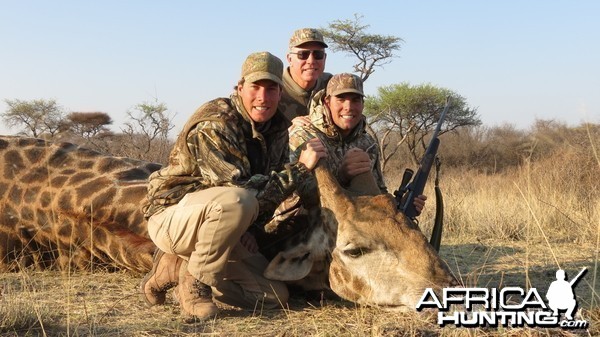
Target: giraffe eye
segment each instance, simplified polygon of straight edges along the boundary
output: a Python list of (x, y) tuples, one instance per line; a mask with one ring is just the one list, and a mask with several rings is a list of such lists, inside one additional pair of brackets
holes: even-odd
[(353, 248), (344, 250), (343, 253), (348, 256), (352, 258), (357, 258), (367, 253), (369, 251), (365, 248), (357, 247), (358, 248)]

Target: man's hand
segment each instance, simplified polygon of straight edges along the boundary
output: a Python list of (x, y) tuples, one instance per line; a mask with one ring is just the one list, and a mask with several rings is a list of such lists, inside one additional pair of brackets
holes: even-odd
[(371, 171), (371, 160), (367, 152), (359, 148), (352, 148), (346, 152), (338, 172), (341, 180), (344, 184), (348, 183), (351, 179), (357, 175), (367, 172)]
[(240, 243), (251, 253), (253, 254), (258, 253), (259, 249), (255, 236), (248, 232), (245, 232), (240, 239)]
[(418, 215), (420, 215), (425, 206), (425, 202), (427, 199), (428, 198), (424, 195), (420, 195), (414, 198), (414, 200), (413, 204), (414, 204), (417, 214)]
[(307, 126), (309, 126), (311, 123), (310, 118), (307, 116), (298, 116), (291, 120), (292, 125), (288, 128), (288, 132), (289, 132), (296, 126), (302, 127)]
[(316, 137), (311, 139), (305, 143), (304, 148), (301, 153), (298, 162), (299, 162), (305, 165), (307, 169), (312, 170), (317, 164), (320, 159), (327, 157), (327, 152), (325, 147), (317, 136)]

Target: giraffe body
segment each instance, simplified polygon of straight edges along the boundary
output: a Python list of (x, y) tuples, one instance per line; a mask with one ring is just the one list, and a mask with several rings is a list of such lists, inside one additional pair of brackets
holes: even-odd
[[(36, 139), (0, 135), (0, 272), (19, 270), (26, 267), (87, 269), (100, 267), (145, 272), (151, 270), (154, 245), (149, 238), (141, 209), (147, 195), (147, 177), (161, 165), (124, 158), (108, 156), (67, 143), (52, 143)], [(458, 283), (417, 227), (397, 212), (392, 195), (373, 195), (378, 189), (365, 189), (367, 195), (356, 195), (342, 189), (328, 169), (320, 165), (315, 171), (319, 187), (322, 213), (321, 220), (306, 222), (302, 231), (270, 248), (274, 256), (264, 276), (296, 284), (310, 291), (330, 287), (341, 297), (362, 304), (412, 308), (426, 287), (438, 289)]]
[(12, 271), (35, 265), (43, 268), (54, 267), (64, 268), (69, 267), (85, 269), (101, 267), (112, 269), (127, 269), (143, 273), (151, 268), (151, 256), (154, 246), (146, 233), (146, 226), (139, 206), (146, 194), (146, 179), (159, 165), (125, 158), (111, 157), (67, 143), (52, 143), (37, 139), (7, 136), (1, 136), (0, 141), (0, 225), (0, 271)]

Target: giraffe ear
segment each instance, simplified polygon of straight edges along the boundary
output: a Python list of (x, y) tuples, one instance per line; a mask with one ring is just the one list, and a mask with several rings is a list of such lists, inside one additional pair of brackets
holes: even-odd
[(313, 261), (310, 255), (310, 250), (305, 245), (301, 245), (289, 251), (279, 252), (271, 261), (264, 272), (264, 276), (269, 279), (284, 281), (294, 281), (302, 279), (309, 274), (313, 266)]

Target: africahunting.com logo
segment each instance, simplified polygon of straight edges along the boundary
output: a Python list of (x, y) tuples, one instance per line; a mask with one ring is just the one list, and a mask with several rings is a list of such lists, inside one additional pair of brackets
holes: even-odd
[(587, 328), (590, 324), (585, 320), (578, 320), (574, 319), (577, 307), (577, 302), (574, 291), (575, 286), (588, 269), (584, 267), (577, 276), (567, 282), (564, 270), (557, 270), (556, 275), (556, 280), (551, 283), (546, 294), (547, 303), (543, 300), (536, 288), (532, 288), (527, 291), (520, 287), (488, 288), (443, 288), (441, 300), (431, 288), (427, 288), (424, 292), (416, 307), (417, 312), (428, 308), (438, 309), (437, 321), (440, 326), (453, 325), (460, 327), (521, 327), (525, 326), (534, 327), (561, 327), (567, 329), (576, 329)]

